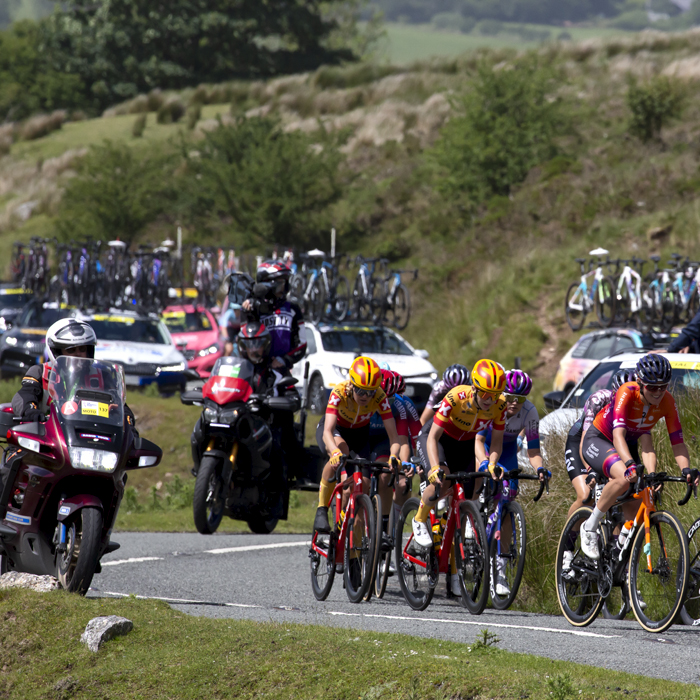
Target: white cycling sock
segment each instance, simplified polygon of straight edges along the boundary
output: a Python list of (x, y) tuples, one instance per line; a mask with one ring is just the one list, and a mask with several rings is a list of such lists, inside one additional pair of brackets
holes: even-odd
[(597, 506), (595, 506), (592, 513), (584, 524), (584, 528), (590, 532), (595, 531), (602, 520), (605, 514), (603, 511), (599, 510)]

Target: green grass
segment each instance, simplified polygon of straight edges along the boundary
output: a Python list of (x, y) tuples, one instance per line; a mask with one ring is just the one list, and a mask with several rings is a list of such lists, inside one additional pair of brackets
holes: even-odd
[[(699, 697), (693, 686), (499, 650), (497, 638), (479, 633), (471, 645), (392, 634), (279, 623), (266, 623), (190, 617), (158, 601), (86, 599), (61, 592), (38, 594), (26, 591), (4, 591), (0, 595), (0, 697), (44, 700), (48, 698), (83, 700), (149, 698), (279, 698), (357, 700), (383, 698), (395, 700), (461, 700), (481, 698), (580, 698), (584, 700), (607, 697), (610, 688), (638, 699), (674, 700)], [(133, 632), (105, 643), (98, 653), (91, 652), (78, 640), (90, 618), (112, 614), (123, 616), (134, 622)]]

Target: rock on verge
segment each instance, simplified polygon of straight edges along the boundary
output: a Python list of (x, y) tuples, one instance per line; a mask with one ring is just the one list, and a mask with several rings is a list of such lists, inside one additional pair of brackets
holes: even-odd
[(87, 645), (90, 650), (94, 652), (98, 651), (103, 642), (110, 640), (117, 636), (126, 634), (133, 629), (133, 625), (132, 621), (122, 617), (112, 615), (94, 618), (90, 621), (81, 637), (81, 642)]
[(54, 577), (47, 575), (42, 576), (13, 571), (3, 574), (0, 578), (0, 589), (20, 588), (32, 590), (39, 592), (49, 592), (60, 588), (58, 581)]

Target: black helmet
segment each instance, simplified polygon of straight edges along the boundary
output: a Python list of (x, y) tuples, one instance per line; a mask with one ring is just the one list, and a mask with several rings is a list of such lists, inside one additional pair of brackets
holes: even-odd
[(265, 358), (269, 356), (271, 345), (271, 336), (269, 331), (264, 324), (257, 321), (252, 321), (241, 326), (238, 338), (238, 347), (240, 356), (248, 359), (255, 364), (259, 364)]
[(672, 370), (670, 362), (664, 355), (651, 353), (641, 358), (638, 362), (635, 371), (637, 380), (644, 385), (661, 385), (669, 383), (672, 375)]
[(612, 391), (617, 391), (624, 383), (632, 382), (636, 380), (635, 372), (632, 370), (618, 370), (613, 376), (611, 381)]

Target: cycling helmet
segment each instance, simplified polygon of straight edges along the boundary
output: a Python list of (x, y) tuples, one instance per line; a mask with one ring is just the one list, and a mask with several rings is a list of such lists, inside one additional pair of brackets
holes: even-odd
[(626, 383), (635, 381), (636, 377), (633, 370), (618, 370), (613, 376), (611, 382), (611, 386), (613, 391), (617, 391), (622, 385)]
[(380, 387), (382, 380), (382, 374), (380, 369), (376, 362), (372, 359), (361, 355), (354, 360), (349, 370), (349, 379), (356, 388), (372, 391)]
[(384, 361), (378, 364), (381, 370), (390, 370), (390, 366), (388, 362)]
[(268, 283), (275, 284), (275, 291), (279, 293), (288, 291), (291, 271), (287, 264), (282, 261), (276, 261), (270, 260), (264, 262), (258, 267), (256, 277), (256, 282), (261, 283)]
[(396, 385), (395, 394), (404, 394), (406, 387), (405, 381), (403, 375), (393, 371), (393, 373), (396, 379)]
[(382, 377), (381, 386), (382, 389), (388, 397), (394, 396), (397, 392), (397, 375), (392, 371), (385, 369), (380, 369)]
[(238, 347), (240, 355), (255, 364), (259, 364), (265, 358), (269, 356), (271, 344), (271, 336), (269, 331), (264, 324), (254, 320), (254, 322), (249, 322), (241, 326), (238, 336)]
[(87, 322), (73, 318), (64, 318), (51, 325), (46, 334), (46, 345), (50, 361), (54, 361), (58, 357), (64, 354), (65, 349), (76, 348), (85, 346), (88, 348), (87, 357), (94, 359), (95, 352), (96, 338), (94, 330)]
[(444, 386), (449, 390), (457, 386), (466, 385), (470, 384), (471, 382), (468, 369), (464, 365), (458, 364), (453, 364), (444, 371), (442, 378)]
[(506, 373), (505, 389), (504, 390), (507, 394), (527, 396), (530, 392), (532, 387), (532, 381), (528, 374), (521, 370), (517, 369), (512, 369)]
[(641, 358), (638, 362), (635, 370), (636, 378), (642, 385), (661, 385), (670, 383), (672, 372), (671, 364), (668, 359), (663, 355), (650, 353)]
[(506, 374), (504, 368), (498, 363), (488, 359), (481, 359), (474, 366), (471, 374), (472, 384), (477, 390), (493, 394), (499, 394), (504, 390), (506, 381)]

